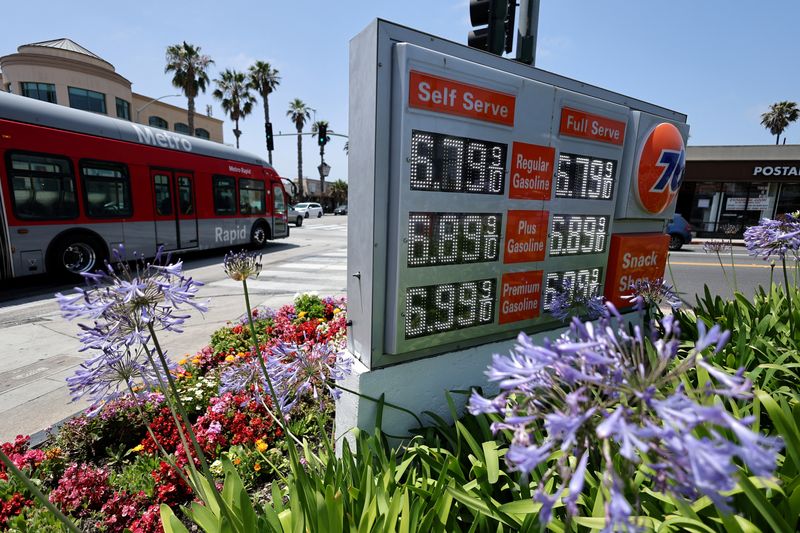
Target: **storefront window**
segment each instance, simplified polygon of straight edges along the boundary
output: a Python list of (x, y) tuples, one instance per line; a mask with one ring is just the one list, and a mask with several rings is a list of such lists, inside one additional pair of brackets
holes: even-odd
[(797, 211), (800, 207), (800, 183), (782, 183), (776, 210), (776, 217), (780, 215)]

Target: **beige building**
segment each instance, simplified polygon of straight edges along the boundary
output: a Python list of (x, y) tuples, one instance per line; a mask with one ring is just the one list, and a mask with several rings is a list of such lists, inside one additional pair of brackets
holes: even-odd
[[(190, 134), (187, 122), (187, 110), (144, 95), (132, 92), (130, 81), (116, 72), (113, 65), (71, 40), (66, 38), (23, 45), (18, 48), (17, 53), (0, 57), (0, 90), (35, 98), (57, 104), (98, 113), (184, 134)], [(223, 143), (223, 121), (197, 112), (195, 118), (195, 136)]]

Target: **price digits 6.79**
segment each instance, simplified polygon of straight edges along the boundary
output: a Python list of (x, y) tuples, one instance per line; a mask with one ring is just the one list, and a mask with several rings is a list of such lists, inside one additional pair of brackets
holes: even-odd
[(502, 215), (477, 213), (432, 213), (409, 212), (407, 266), (414, 267), (436, 265), (474, 263), (496, 261), (499, 256), (499, 241)]
[(410, 167), (410, 189), (415, 190), (503, 195), (505, 176), (507, 145), (485, 141), (435, 133), (413, 130), (411, 140)]
[(406, 338), (415, 338), (494, 322), (496, 291), (496, 279), (480, 280), (442, 284), (408, 288), (406, 294), (404, 329)]
[(558, 163), (555, 198), (595, 199), (610, 200), (613, 195), (617, 161), (613, 160), (567, 153), (560, 153)]

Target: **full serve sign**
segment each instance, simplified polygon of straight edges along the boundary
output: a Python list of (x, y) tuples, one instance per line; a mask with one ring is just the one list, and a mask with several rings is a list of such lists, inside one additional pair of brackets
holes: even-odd
[[(480, 64), (409, 43), (395, 43), (392, 48), (392, 64), (386, 223), (387, 240), (385, 281), (383, 342), (370, 363), (375, 367), (509, 337), (520, 331), (554, 328), (561, 323), (548, 312), (553, 299), (559, 292), (588, 297), (604, 294), (608, 271), (633, 280), (645, 270), (625, 271), (624, 262), (608, 255), (611, 249), (631, 255), (644, 240), (651, 276), (664, 266), (658, 239), (614, 240), (617, 230), (634, 234), (640, 226), (657, 237), (670, 210), (654, 213), (645, 209), (646, 203), (618, 210), (619, 203), (638, 202), (634, 194), (645, 187), (631, 183), (639, 141), (664, 118), (630, 108), (621, 96), (614, 101), (582, 92)], [(672, 119), (685, 137), (686, 125)]]

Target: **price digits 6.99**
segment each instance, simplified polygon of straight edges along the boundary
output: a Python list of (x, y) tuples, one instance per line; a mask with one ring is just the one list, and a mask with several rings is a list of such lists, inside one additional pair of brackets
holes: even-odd
[(552, 217), (550, 232), (550, 245), (549, 252), (550, 256), (579, 255), (584, 254), (603, 253), (605, 249), (608, 228), (609, 216), (582, 215), (569, 215), (557, 214)]
[(555, 197), (560, 198), (595, 199), (610, 200), (613, 195), (617, 161), (612, 160), (566, 153), (561, 153), (559, 156)]
[(503, 194), (505, 177), (507, 145), (503, 144), (454, 136), (414, 130), (411, 137), (410, 188), (416, 190), (486, 194)]
[(545, 290), (543, 308), (548, 311), (554, 297), (566, 287), (569, 292), (569, 297), (572, 301), (577, 295), (586, 299), (594, 297), (599, 293), (602, 270), (601, 266), (590, 268), (548, 273), (545, 280)]
[(460, 213), (429, 213), (413, 212), (409, 214), (408, 233), (408, 248), (407, 263), (408, 267), (415, 267), (435, 265), (472, 263), (497, 261), (499, 254), (499, 242), (502, 214)]
[(496, 279), (491, 279), (478, 280), (408, 288), (406, 292), (405, 316), (404, 329), (406, 338), (415, 338), (494, 322), (496, 294)]

